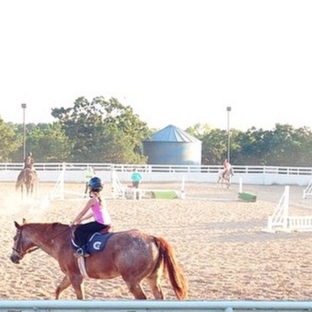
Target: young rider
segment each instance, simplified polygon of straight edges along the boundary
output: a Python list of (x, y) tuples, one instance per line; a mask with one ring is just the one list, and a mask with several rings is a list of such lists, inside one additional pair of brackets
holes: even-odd
[[(79, 224), (74, 233), (74, 241), (79, 247), (74, 255), (77, 257), (83, 256), (88, 257), (89, 255), (86, 249), (86, 245), (88, 240), (90, 236), (96, 232), (99, 232), (105, 229), (109, 230), (111, 223), (111, 219), (106, 206), (105, 200), (101, 198), (100, 194), (103, 188), (101, 180), (97, 177), (92, 177), (89, 182), (89, 192), (90, 198), (83, 209), (79, 213), (72, 222), (72, 224)], [(81, 222), (90, 218), (93, 217), (94, 221), (82, 224)]]
[(226, 173), (229, 172), (230, 172), (231, 166), (232, 165), (228, 162), (228, 158), (227, 160), (226, 158), (223, 164), (224, 170), (222, 174), (223, 179), (224, 178)]
[(32, 158), (32, 154), (30, 151), (24, 160), (24, 169), (30, 168), (28, 169), (33, 169), (34, 161), (33, 156)]

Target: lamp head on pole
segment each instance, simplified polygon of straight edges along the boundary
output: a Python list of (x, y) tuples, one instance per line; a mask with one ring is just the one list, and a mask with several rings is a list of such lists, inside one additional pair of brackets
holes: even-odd
[(229, 106), (226, 108), (227, 112), (227, 124), (228, 140), (227, 155), (227, 159), (229, 163), (230, 161), (230, 117), (231, 107)]
[(26, 108), (26, 104), (24, 103), (22, 103), (21, 106), (24, 110)]

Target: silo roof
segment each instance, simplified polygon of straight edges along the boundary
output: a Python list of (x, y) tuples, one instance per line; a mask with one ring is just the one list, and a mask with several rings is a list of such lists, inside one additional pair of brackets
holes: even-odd
[(161, 130), (160, 130), (152, 135), (151, 136), (151, 141), (162, 142), (183, 142), (181, 143), (190, 142), (201, 142), (201, 141), (182, 130), (172, 125), (168, 125), (168, 126)]

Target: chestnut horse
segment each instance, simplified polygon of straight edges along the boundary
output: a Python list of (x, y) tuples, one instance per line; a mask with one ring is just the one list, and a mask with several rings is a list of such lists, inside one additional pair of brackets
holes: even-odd
[[(176, 296), (179, 299), (187, 299), (188, 293), (188, 288), (187, 281), (177, 261), (173, 247), (169, 244), (167, 240), (161, 237), (157, 237), (142, 232), (138, 230), (129, 230), (121, 232), (113, 232), (107, 242), (104, 250), (93, 254), (89, 257), (80, 259), (85, 259), (85, 265), (87, 273), (90, 278), (101, 279), (109, 279), (121, 276), (127, 285), (128, 289), (136, 299), (147, 299), (146, 295), (141, 284), (144, 279), (148, 282), (154, 297), (159, 300), (164, 299), (164, 294), (161, 287), (161, 279), (162, 275), (169, 276), (169, 280)], [(55, 299), (59, 299), (62, 292), (71, 285), (74, 289), (77, 299), (84, 299), (83, 281), (83, 277), (80, 272), (77, 259), (73, 256), (74, 250), (71, 244), (72, 232), (76, 226), (71, 226), (59, 223), (27, 223), (25, 222), (21, 225), (15, 221), (16, 233), (14, 237), (14, 244), (12, 253), (10, 257), (12, 262), (18, 264), (25, 255), (39, 248), (57, 260), (61, 269), (65, 276), (56, 289), (55, 294)]]
[(37, 185), (38, 181), (37, 172), (34, 170), (27, 168), (25, 168), (19, 173), (15, 187), (16, 191), (19, 188), (21, 188), (21, 196), (23, 199), (24, 193), (24, 184), (26, 188), (27, 197), (32, 196), (35, 188), (35, 191), (37, 191)]

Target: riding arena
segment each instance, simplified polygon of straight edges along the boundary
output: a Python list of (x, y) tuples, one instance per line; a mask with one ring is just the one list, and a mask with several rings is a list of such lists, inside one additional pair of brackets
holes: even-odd
[[(257, 195), (257, 201), (247, 202), (239, 198), (239, 175), (235, 169), (235, 176), (229, 188), (220, 187), (217, 182), (217, 170), (214, 182), (195, 182), (186, 180), (159, 182), (143, 180), (140, 187), (150, 190), (183, 190), (184, 196), (173, 199), (161, 198), (115, 198), (112, 194), (112, 180), (105, 181), (103, 193), (113, 221), (113, 231), (123, 231), (135, 228), (153, 235), (165, 237), (174, 248), (179, 263), (188, 280), (189, 287), (188, 300), (310, 300), (312, 289), (312, 273), (310, 266), (312, 259), (312, 236), (308, 229), (300, 230), (267, 232), (263, 230), (268, 226), (268, 218), (284, 205), (285, 184), (262, 185), (246, 183), (243, 177), (243, 190)], [(40, 249), (26, 255), (18, 266), (10, 261), (15, 231), (14, 221), (21, 223), (24, 217), (30, 222), (47, 223), (59, 222), (67, 225), (84, 205), (87, 199), (84, 195), (84, 182), (70, 182), (63, 180), (61, 189), (63, 196), (52, 196), (61, 173), (61, 169), (55, 173), (54, 182), (42, 182), (39, 175), (38, 197), (22, 199), (15, 189), (15, 182), (1, 182), (1, 218), (3, 227), (2, 258), (2, 277), (0, 281), (1, 299), (31, 300), (36, 299), (53, 299), (55, 289), (64, 277), (56, 261)], [(115, 300), (134, 299), (121, 277), (108, 280), (88, 279), (84, 281), (86, 300)], [(312, 214), (312, 199), (308, 196), (303, 197), (305, 185), (290, 185), (287, 203), (287, 217), (297, 216), (309, 218)], [(175, 295), (168, 280), (164, 278), (162, 283), (166, 300), (176, 300)], [(75, 291), (70, 287), (62, 293), (62, 299), (75, 299)], [(154, 299), (145, 282), (143, 286), (149, 299)], [(128, 184), (124, 179), (120, 179), (123, 186)]]

